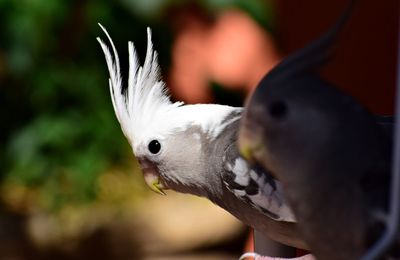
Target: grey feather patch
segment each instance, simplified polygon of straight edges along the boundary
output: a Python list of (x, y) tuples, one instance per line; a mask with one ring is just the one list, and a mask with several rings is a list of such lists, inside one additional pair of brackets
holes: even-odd
[(282, 221), (295, 221), (294, 217), (289, 207), (285, 204), (280, 185), (268, 172), (264, 171), (259, 167), (251, 167), (243, 158), (236, 154), (235, 158), (229, 157), (233, 155), (228, 150), (225, 158), (225, 168), (227, 172), (224, 177), (224, 182), (228, 189), (240, 199), (248, 203), (261, 212), (272, 219)]
[[(245, 159), (240, 156), (238, 149), (236, 145), (241, 110), (237, 110), (228, 115), (223, 121), (219, 134), (216, 138), (204, 140), (202, 147), (203, 152), (206, 156), (206, 164), (211, 168), (207, 169), (213, 174), (212, 176), (222, 176), (222, 183), (233, 195), (269, 218), (278, 221), (294, 222), (295, 220), (291, 211), (285, 202), (281, 186), (271, 175), (260, 167), (254, 166), (250, 166)], [(222, 195), (217, 188), (214, 194), (208, 197), (212, 200), (217, 200)], [(222, 175), (215, 174), (216, 172)]]

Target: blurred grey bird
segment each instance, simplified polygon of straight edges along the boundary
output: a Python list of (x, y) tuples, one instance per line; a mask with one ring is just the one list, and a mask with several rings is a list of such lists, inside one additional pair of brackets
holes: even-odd
[(350, 6), (333, 28), (309, 45), (285, 59), (264, 77), (247, 103), (241, 123), (239, 142), (240, 151), (245, 158), (259, 165), (281, 183), (286, 198), (294, 214), (301, 232), (312, 254), (318, 259), (359, 259), (373, 245), (383, 232), (388, 212), (391, 157), (391, 146), (390, 137), (367, 110), (354, 99), (318, 76), (316, 70), (329, 60), (329, 53), (337, 35), (350, 14)]
[(112, 52), (101, 39), (97, 38), (105, 55), (110, 76), (109, 84), (114, 110), (123, 132), (130, 144), (141, 166), (145, 181), (152, 190), (160, 194), (165, 194), (164, 190), (169, 189), (205, 197), (226, 210), (242, 221), (274, 240), (284, 244), (300, 248), (307, 248), (298, 231), (292, 211), (288, 206), (280, 183), (260, 167), (251, 167), (239, 154), (236, 143), (240, 120), (243, 108), (211, 104), (184, 105), (183, 102), (171, 102), (165, 86), (160, 77), (157, 55), (153, 48), (150, 29), (148, 29), (148, 43), (146, 56), (143, 66), (139, 65), (133, 42), (128, 42), (129, 57), (128, 89), (123, 90), (118, 53), (107, 31), (100, 25), (109, 40)]

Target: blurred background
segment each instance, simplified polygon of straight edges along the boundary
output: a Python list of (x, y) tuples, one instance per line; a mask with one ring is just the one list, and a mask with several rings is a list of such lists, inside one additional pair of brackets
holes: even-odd
[[(305, 45), (329, 27), (344, 8), (346, 1), (291, 0), (201, 0), (195, 1), (173, 0), (56, 0), (0, 0), (0, 259), (237, 259), (243, 250), (248, 230), (225, 212), (202, 199), (169, 191), (167, 197), (161, 197), (147, 190), (136, 162), (115, 118), (108, 91), (108, 74), (103, 54), (95, 38), (104, 35), (96, 23), (101, 22), (109, 31), (119, 52), (124, 73), (127, 68), (127, 41), (133, 40), (143, 61), (146, 45), (146, 26), (152, 27), (154, 45), (159, 54), (163, 77), (171, 90), (172, 98), (190, 103), (218, 103), (240, 106), (262, 76), (286, 55)], [(324, 76), (357, 98), (376, 114), (392, 114), (395, 76), (395, 60), (398, 43), (396, 37), (398, 0), (380, 1), (364, 0), (359, 2), (350, 21), (341, 35), (333, 60), (322, 72)]]

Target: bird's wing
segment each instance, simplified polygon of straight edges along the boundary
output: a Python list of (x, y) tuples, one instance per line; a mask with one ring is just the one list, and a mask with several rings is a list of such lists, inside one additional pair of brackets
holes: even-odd
[(249, 165), (245, 159), (240, 156), (236, 144), (232, 143), (226, 150), (223, 162), (225, 169), (223, 179), (226, 186), (235, 196), (249, 204), (264, 214), (272, 219), (279, 221), (295, 222), (294, 216), (284, 198), (281, 184), (268, 173), (260, 167)]

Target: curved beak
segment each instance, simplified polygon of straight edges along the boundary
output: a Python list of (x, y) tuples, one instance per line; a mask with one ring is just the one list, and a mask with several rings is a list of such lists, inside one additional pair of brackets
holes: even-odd
[(145, 159), (139, 159), (139, 162), (141, 166), (143, 173), (144, 179), (149, 188), (153, 191), (161, 195), (166, 195), (166, 193), (162, 190), (165, 188), (161, 181), (160, 177), (157, 171), (157, 169), (152, 163)]
[(154, 173), (143, 171), (144, 178), (146, 183), (151, 190), (161, 195), (165, 195), (167, 194), (163, 191), (164, 187), (162, 183), (160, 181), (160, 177), (157, 175), (152, 174)]

